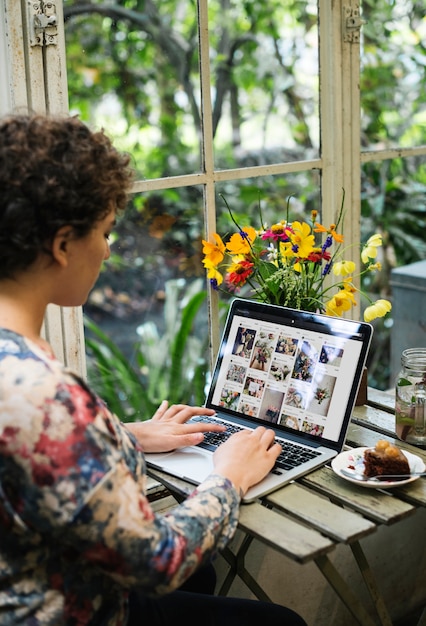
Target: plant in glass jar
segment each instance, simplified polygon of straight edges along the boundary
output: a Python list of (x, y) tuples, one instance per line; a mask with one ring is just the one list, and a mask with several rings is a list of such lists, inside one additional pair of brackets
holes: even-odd
[(395, 416), (395, 427), (397, 435), (403, 441), (426, 448), (426, 348), (410, 348), (403, 351), (401, 357), (401, 368), (396, 381)]

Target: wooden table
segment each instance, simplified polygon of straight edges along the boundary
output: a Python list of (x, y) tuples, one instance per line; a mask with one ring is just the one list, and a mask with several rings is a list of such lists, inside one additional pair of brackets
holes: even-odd
[[(224, 595), (228, 592), (235, 577), (239, 576), (254, 594), (261, 600), (271, 600), (247, 569), (245, 559), (253, 540), (257, 540), (301, 564), (314, 561), (331, 586), (361, 626), (392, 626), (391, 618), (361, 544), (360, 540), (374, 532), (382, 525), (392, 525), (415, 513), (416, 509), (426, 506), (426, 478), (421, 478), (410, 484), (389, 490), (366, 489), (348, 482), (335, 475), (330, 467), (323, 467), (265, 497), (262, 501), (241, 506), (239, 525), (245, 536), (236, 551), (226, 548), (222, 553), (230, 567), (219, 593)], [(391, 395), (369, 388), (367, 405), (355, 407), (346, 442), (346, 448), (374, 445), (380, 437), (396, 443), (402, 448), (421, 456), (426, 461), (426, 451), (397, 441), (393, 429), (394, 400)], [(328, 557), (338, 544), (344, 544), (349, 546), (376, 609), (377, 615), (371, 615), (343, 576)], [(172, 478), (167, 474), (150, 469), (149, 474), (168, 488), (178, 499), (182, 499), (193, 490), (193, 486), (183, 481)]]

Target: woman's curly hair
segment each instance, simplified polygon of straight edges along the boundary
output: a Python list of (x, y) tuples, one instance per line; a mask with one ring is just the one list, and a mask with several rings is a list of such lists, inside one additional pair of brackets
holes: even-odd
[(58, 230), (65, 225), (72, 226), (77, 237), (83, 237), (92, 229), (96, 222), (104, 218), (113, 207), (118, 212), (125, 210), (128, 194), (134, 173), (129, 165), (130, 159), (129, 155), (118, 152), (103, 131), (93, 132), (76, 117), (66, 116), (26, 115), (12, 115), (0, 120), (0, 278), (12, 278), (33, 263), (42, 251), (49, 252), (49, 245)]

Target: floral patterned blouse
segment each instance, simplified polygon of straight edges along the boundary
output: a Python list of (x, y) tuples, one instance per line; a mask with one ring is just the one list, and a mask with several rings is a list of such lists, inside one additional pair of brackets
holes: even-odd
[(0, 329), (0, 625), (70, 625), (97, 624), (118, 626), (126, 623), (127, 594), (130, 588), (137, 588), (147, 594), (160, 595), (175, 589), (202, 563), (209, 559), (229, 541), (236, 529), (239, 498), (237, 491), (227, 479), (213, 474), (186, 500), (166, 514), (155, 515), (145, 495), (146, 475), (144, 456), (136, 440), (80, 378), (31, 341), (9, 330)]

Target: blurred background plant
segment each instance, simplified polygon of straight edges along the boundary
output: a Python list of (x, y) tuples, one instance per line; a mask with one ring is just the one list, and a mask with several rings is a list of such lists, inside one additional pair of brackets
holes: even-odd
[(204, 322), (203, 307), (206, 297), (201, 280), (187, 284), (182, 280), (168, 280), (165, 286), (164, 315), (164, 329), (160, 334), (154, 321), (148, 321), (137, 328), (138, 339), (133, 346), (133, 357), (129, 358), (89, 317), (85, 315), (86, 340), (88, 359), (88, 381), (113, 411), (124, 421), (144, 420), (150, 418), (163, 400), (167, 399), (171, 403), (190, 403), (203, 405), (208, 373), (205, 342), (199, 337), (204, 335), (196, 330), (196, 325)]

